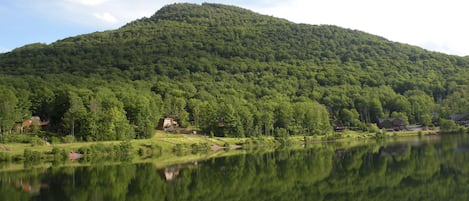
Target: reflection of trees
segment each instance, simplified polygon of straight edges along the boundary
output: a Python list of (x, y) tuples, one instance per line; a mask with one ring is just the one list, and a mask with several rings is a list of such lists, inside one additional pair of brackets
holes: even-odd
[[(295, 151), (284, 150), (272, 153), (245, 155), (214, 159), (204, 162), (204, 165), (193, 168), (177, 167), (177, 179), (166, 181), (164, 169), (158, 169), (150, 164), (86, 167), (73, 169), (69, 168), (51, 169), (44, 174), (14, 173), (2, 173), (0, 196), (4, 198), (7, 193), (18, 199), (2, 199), (3, 200), (168, 200), (309, 200), (454, 200), (465, 200), (469, 195), (465, 189), (469, 184), (469, 164), (469, 152), (454, 152), (457, 143), (443, 140), (443, 143), (416, 145), (388, 145), (380, 148), (376, 145), (364, 146), (340, 150), (334, 150), (331, 146)], [(12, 185), (6, 185), (4, 178), (9, 178), (13, 181), (17, 178), (29, 178), (38, 183), (47, 183), (48, 188), (42, 188), (39, 195), (31, 195), (17, 189)]]

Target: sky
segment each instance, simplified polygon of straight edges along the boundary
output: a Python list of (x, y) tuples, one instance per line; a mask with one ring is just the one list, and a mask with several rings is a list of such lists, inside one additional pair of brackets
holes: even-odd
[(263, 14), (286, 19), (295, 23), (336, 25), (341, 27), (359, 30), (386, 38), (393, 41), (419, 46), (432, 51), (442, 52), (448, 54), (463, 56), (469, 55), (469, 29), (467, 25), (469, 1), (463, 0), (305, 0), (218, 0), (211, 1), (189, 0), (184, 1), (166, 0), (0, 0), (0, 52), (6, 52), (25, 45), (38, 42), (50, 44), (55, 41), (68, 37), (100, 31), (116, 29), (131, 21), (145, 17), (149, 17), (162, 7), (167, 4), (186, 2), (199, 4), (203, 2), (218, 3), (233, 5), (241, 7)]

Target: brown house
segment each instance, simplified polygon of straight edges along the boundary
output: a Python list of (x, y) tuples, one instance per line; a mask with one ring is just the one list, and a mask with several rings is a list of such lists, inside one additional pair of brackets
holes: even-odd
[(458, 114), (450, 115), (451, 120), (455, 121), (456, 124), (464, 126), (469, 126), (469, 113), (465, 113), (467, 114)]
[(386, 130), (393, 131), (398, 131), (406, 129), (406, 125), (405, 121), (401, 118), (388, 118), (384, 119), (379, 119), (378, 127), (381, 129), (385, 128)]
[(25, 130), (29, 130), (33, 128), (34, 126), (39, 127), (44, 127), (48, 125), (49, 123), (49, 121), (41, 121), (40, 117), (36, 116), (32, 116), (31, 118), (26, 120), (22, 122), (19, 122), (16, 124), (14, 129), (18, 132), (24, 132)]
[(174, 119), (170, 118), (161, 118), (158, 124), (158, 129), (161, 129), (165, 131), (173, 131), (180, 126), (178, 124)]

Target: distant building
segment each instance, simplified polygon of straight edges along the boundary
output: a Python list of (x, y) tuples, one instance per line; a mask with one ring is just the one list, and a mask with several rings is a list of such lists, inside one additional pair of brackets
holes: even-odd
[(158, 129), (161, 129), (167, 131), (173, 131), (180, 126), (178, 124), (174, 119), (170, 118), (161, 118), (158, 125)]
[(465, 113), (467, 114), (458, 114), (450, 115), (451, 120), (455, 121), (456, 124), (464, 126), (469, 126), (469, 113)]
[(379, 123), (378, 126), (380, 129), (384, 129), (383, 128), (390, 131), (398, 131), (406, 129), (406, 125), (405, 121), (401, 118), (387, 118), (385, 119), (379, 119)]
[(29, 130), (33, 128), (34, 126), (39, 127), (41, 128), (46, 126), (49, 125), (49, 121), (41, 121), (40, 117), (36, 116), (32, 116), (31, 118), (26, 120), (22, 122), (17, 122), (14, 129), (18, 132), (24, 132), (25, 130)]

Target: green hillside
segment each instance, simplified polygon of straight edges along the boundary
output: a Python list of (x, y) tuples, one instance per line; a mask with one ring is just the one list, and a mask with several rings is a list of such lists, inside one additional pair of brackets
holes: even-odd
[(312, 135), (329, 133), (334, 125), (342, 125), (361, 130), (376, 130), (375, 124), (379, 118), (401, 117), (411, 124), (431, 125), (452, 114), (469, 112), (469, 58), (446, 55), (391, 41), (359, 31), (326, 25), (319, 26), (293, 23), (286, 20), (258, 14), (238, 7), (216, 4), (174, 4), (163, 7), (151, 17), (134, 21), (116, 30), (92, 33), (64, 39), (51, 44), (31, 44), (0, 55), (0, 106), (0, 128), (7, 133), (15, 124), (35, 115), (49, 121), (48, 130), (61, 135), (72, 134), (82, 140), (102, 140), (132, 138), (142, 138), (150, 136), (160, 117), (172, 117), (177, 119), (182, 126), (197, 126), (204, 132), (220, 136), (296, 135), (301, 134)]

